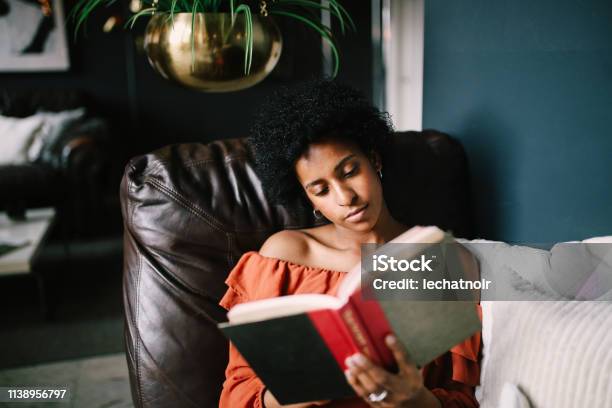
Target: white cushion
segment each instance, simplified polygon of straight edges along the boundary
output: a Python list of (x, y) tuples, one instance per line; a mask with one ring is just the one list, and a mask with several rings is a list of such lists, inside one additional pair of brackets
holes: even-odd
[(44, 148), (53, 145), (68, 127), (85, 115), (85, 108), (56, 112), (38, 112), (34, 115), (24, 118), (0, 116), (0, 165), (15, 164), (23, 164), (29, 161), (35, 161), (39, 156)]
[(531, 408), (531, 404), (529, 402), (527, 398), (520, 389), (515, 384), (509, 383), (505, 383), (502, 389), (499, 406), (498, 408)]
[(68, 127), (85, 115), (85, 108), (77, 108), (77, 109), (58, 112), (53, 112), (39, 111), (36, 116), (42, 116), (44, 123), (40, 131), (35, 136), (28, 150), (28, 161), (35, 161), (39, 156), (45, 147), (52, 146)]
[[(476, 395), (482, 407), (501, 408), (504, 404), (530, 402), (532, 406), (541, 408), (552, 407), (556, 408), (585, 406), (592, 407), (612, 406), (612, 302), (592, 301), (542, 300), (562, 298), (550, 284), (552, 275), (567, 273), (572, 270), (562, 261), (569, 253), (560, 250), (559, 243), (549, 251), (494, 242), (479, 241), (462, 241), (479, 259), (482, 275), (500, 283), (509, 293), (504, 292), (505, 298), (541, 300), (535, 301), (481, 301), (483, 316), (482, 338), (483, 344), (483, 359), (481, 363), (481, 384), (477, 387)], [(606, 259), (610, 255), (609, 246), (601, 246), (595, 251), (582, 249), (576, 244), (574, 255), (579, 254), (579, 260), (572, 259), (576, 274), (585, 265), (601, 265), (600, 259)], [(520, 389), (521, 397), (507, 389), (509, 383)], [(612, 274), (611, 269), (603, 269), (603, 274)], [(609, 294), (604, 293), (599, 299), (605, 299)], [(591, 240), (587, 242), (610, 242), (598, 240)]]
[(19, 118), (0, 116), (0, 165), (21, 164), (26, 163), (28, 159), (27, 154), (29, 148), (37, 134), (41, 129), (44, 123), (44, 119), (42, 115), (35, 115), (25, 118)]

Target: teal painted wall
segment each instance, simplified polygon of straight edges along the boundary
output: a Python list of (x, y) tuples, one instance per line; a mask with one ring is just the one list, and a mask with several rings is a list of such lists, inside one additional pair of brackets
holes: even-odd
[(424, 127), (442, 130), (460, 139), (465, 147), (470, 161), (477, 233), (479, 237), (516, 242), (552, 242), (581, 239), (598, 235), (612, 235), (612, 1), (488, 0), (425, 0)]

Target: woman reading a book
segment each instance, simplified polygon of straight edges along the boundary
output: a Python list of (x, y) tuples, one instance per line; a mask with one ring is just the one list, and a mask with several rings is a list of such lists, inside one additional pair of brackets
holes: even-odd
[[(283, 230), (269, 237), (258, 252), (251, 251), (244, 254), (227, 278), (228, 290), (219, 304), (228, 310), (239, 303), (285, 295), (303, 293), (335, 294), (343, 278), (361, 259), (360, 244), (365, 243), (385, 243), (409, 229), (390, 214), (384, 199), (381, 180), (384, 174), (383, 147), (393, 128), (387, 115), (378, 111), (356, 90), (328, 80), (317, 80), (279, 93), (261, 110), (249, 137), (255, 156), (256, 170), (268, 197), (274, 203), (292, 204), (297, 210), (313, 211), (316, 218), (324, 217), (330, 222), (322, 226), (300, 230)], [(314, 406), (349, 407), (478, 407), (473, 391), (479, 380), (479, 362), (480, 334), (478, 333), (420, 369), (413, 364), (399, 342), (390, 335), (386, 341), (396, 360), (400, 372), (392, 373), (371, 362), (361, 354), (352, 355), (347, 361), (346, 379), (359, 397), (341, 400), (308, 402), (283, 406), (297, 408)], [(220, 401), (221, 408), (263, 407), (270, 408), (282, 406), (256, 375), (231, 342), (230, 356)]]

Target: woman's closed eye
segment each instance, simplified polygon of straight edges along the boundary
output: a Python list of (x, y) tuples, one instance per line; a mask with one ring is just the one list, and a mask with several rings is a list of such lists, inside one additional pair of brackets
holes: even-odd
[(319, 191), (313, 194), (316, 196), (321, 196), (325, 195), (328, 191), (328, 188), (326, 187), (324, 188)]
[(346, 172), (343, 176), (344, 178), (348, 178), (354, 175), (358, 172), (359, 167), (357, 166)]
[[(359, 166), (355, 166), (350, 170), (342, 174), (342, 178), (349, 178), (357, 174), (359, 170)], [(329, 191), (329, 187), (325, 187), (320, 190), (314, 193), (312, 193), (316, 196), (324, 196)]]

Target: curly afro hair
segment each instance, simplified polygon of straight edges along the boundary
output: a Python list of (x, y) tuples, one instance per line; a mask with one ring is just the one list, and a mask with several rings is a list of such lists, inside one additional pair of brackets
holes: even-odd
[(325, 136), (337, 136), (356, 142), (365, 154), (373, 150), (382, 154), (389, 136), (393, 130), (389, 115), (374, 108), (361, 93), (353, 88), (328, 79), (319, 79), (302, 83), (296, 86), (283, 88), (272, 96), (256, 115), (254, 124), (250, 130), (248, 141), (252, 148), (255, 158), (255, 169), (261, 181), (268, 199), (273, 203), (300, 207), (292, 210), (303, 211), (310, 211), (309, 203), (297, 178), (294, 169), (295, 163), (306, 150), (308, 145)]

